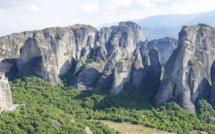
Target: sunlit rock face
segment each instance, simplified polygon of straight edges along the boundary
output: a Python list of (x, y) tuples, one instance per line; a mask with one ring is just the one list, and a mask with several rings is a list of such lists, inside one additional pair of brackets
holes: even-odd
[[(140, 46), (145, 40), (144, 36), (141, 29), (138, 25), (133, 22), (127, 21), (129, 22), (120, 22), (118, 26), (114, 26), (107, 28), (103, 28), (97, 33), (98, 37), (95, 42), (95, 46), (98, 48), (95, 48), (95, 61), (89, 64), (85, 65), (80, 73), (76, 78), (71, 80), (71, 85), (77, 89), (82, 90), (87, 88), (93, 85), (93, 92), (103, 88), (108, 88), (110, 95), (116, 95), (122, 90), (125, 83), (129, 82), (133, 85), (138, 89), (140, 86), (143, 80), (146, 76), (150, 69), (153, 65), (161, 69), (159, 58), (159, 54), (156, 48), (157, 55), (152, 53), (149, 57), (148, 52), (140, 53)], [(144, 66), (142, 59), (147, 56), (150, 59), (154, 59), (152, 58), (159, 59), (155, 61), (159, 63), (155, 65), (153, 60), (151, 60), (152, 64)], [(149, 52), (150, 53), (154, 52)]]
[(17, 69), (17, 73), (34, 72), (47, 81), (55, 85), (61, 82), (60, 76), (68, 73), (68, 71), (73, 69), (75, 73), (70, 75), (68, 84), (79, 90), (83, 90), (93, 86), (93, 92), (107, 86), (111, 95), (117, 94), (122, 90), (125, 83), (130, 82), (138, 89), (146, 76), (150, 72), (159, 79), (160, 75), (160, 70), (159, 53), (157, 49), (152, 48), (152, 50), (142, 52), (143, 46), (145, 39), (140, 26), (135, 23), (130, 21), (125, 22), (120, 22), (118, 26), (114, 26), (107, 28), (103, 28), (98, 31), (93, 27), (88, 25), (76, 25), (65, 27), (48, 28), (43, 30), (36, 31), (32, 31), (9, 35), (1, 38), (0, 41), (1, 51), (0, 58), (2, 60), (9, 59), (14, 61), (14, 64), (8, 64), (0, 62), (0, 66), (11, 66)]
[(214, 77), (212, 66), (215, 59), (215, 28), (211, 27), (204, 24), (200, 24), (196, 26), (184, 26), (179, 34), (179, 39), (178, 46), (171, 56), (166, 65), (164, 76), (160, 86), (159, 91), (155, 99), (155, 104), (158, 105), (162, 104), (166, 102), (170, 99), (176, 99), (182, 107), (192, 113), (195, 113), (195, 102), (199, 95), (206, 95), (209, 93), (212, 82), (211, 76)]
[(148, 41), (146, 46), (146, 50), (149, 50), (155, 47), (157, 48), (160, 54), (160, 61), (162, 65), (165, 65), (172, 54), (172, 52), (176, 49), (178, 41), (174, 38), (170, 37), (164, 37), (166, 38), (157, 39), (150, 41)]
[(0, 42), (1, 50), (0, 59), (11, 59), (16, 60), (16, 66), (19, 72), (34, 71), (40, 76), (51, 83), (55, 85), (60, 82), (59, 76), (64, 74), (71, 68), (72, 64), (72, 60), (78, 61), (79, 60), (83, 61), (87, 59), (91, 52), (94, 47), (94, 42), (97, 35), (97, 30), (91, 26), (85, 25), (76, 25), (67, 27), (48, 28), (43, 30), (37, 31), (32, 31), (14, 34), (2, 37), (1, 36)]
[(9, 110), (12, 106), (13, 105), (12, 100), (12, 95), (9, 83), (8, 84), (8, 80), (5, 76), (4, 73), (0, 73), (0, 105), (1, 111), (4, 110)]

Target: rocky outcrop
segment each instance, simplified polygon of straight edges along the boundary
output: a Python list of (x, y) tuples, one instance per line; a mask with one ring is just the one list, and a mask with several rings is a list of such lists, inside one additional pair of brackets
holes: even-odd
[(214, 61), (211, 68), (211, 74), (212, 86), (212, 90), (210, 96), (210, 100), (213, 107), (215, 110), (215, 61)]
[(9, 110), (12, 106), (13, 105), (12, 100), (12, 95), (9, 83), (8, 84), (8, 80), (4, 75), (4, 73), (0, 73), (0, 105), (1, 111), (4, 110)]
[(156, 79), (158, 80), (156, 81), (160, 80), (161, 70), (160, 58), (159, 53), (157, 48), (153, 48), (155, 49), (150, 49), (148, 53), (148, 55), (150, 63), (146, 63), (148, 64), (148, 68), (147, 69), (148, 75), (150, 75), (154, 77)]
[(127, 26), (131, 27), (134, 33), (136, 42), (138, 44), (140, 42), (145, 40), (145, 38), (142, 31), (141, 27), (135, 23), (130, 21), (126, 21), (124, 22), (120, 22), (119, 25), (122, 26)]
[(18, 72), (18, 69), (16, 64), (16, 60), (12, 59), (4, 59), (0, 61), (0, 72), (4, 72), (8, 74), (14, 74)]
[(146, 40), (142, 42), (139, 43), (139, 47), (141, 55), (144, 55), (147, 51), (156, 47), (158, 50), (160, 54), (160, 61), (162, 65), (165, 65), (167, 62), (173, 51), (176, 49), (177, 45), (177, 40), (175, 38), (169, 37), (164, 37), (166, 38), (157, 39), (150, 41)]
[[(112, 96), (120, 92), (123, 88), (124, 83), (131, 82), (138, 89), (146, 75), (150, 73), (159, 79), (159, 71), (160, 65), (158, 52), (154, 49), (147, 52), (147, 43), (144, 43), (145, 39), (140, 26), (133, 22), (128, 21), (126, 22), (120, 22), (118, 26), (114, 26), (107, 28), (103, 28), (99, 31), (92, 27), (87, 25), (77, 25), (65, 27), (49, 28), (38, 31), (25, 32), (18, 34), (13, 34), (0, 39), (1, 52), (0, 57), (2, 60), (9, 59), (15, 61), (15, 65), (8, 62), (0, 64), (0, 68), (4, 66), (8, 67), (11, 66), (15, 66), (19, 72), (27, 72), (32, 71), (42, 78), (55, 85), (60, 82), (59, 76), (64, 74), (74, 68), (75, 75), (70, 76), (69, 84), (79, 90), (83, 90), (93, 86), (93, 92), (103, 87), (109, 87), (109, 91)], [(12, 47), (8, 50), (6, 46)]]
[(115, 95), (119, 93), (123, 88), (124, 83), (129, 81), (130, 80), (130, 76), (132, 61), (133, 59), (132, 58), (127, 60), (122, 60), (115, 62), (112, 72), (113, 78), (112, 84), (110, 89), (110, 93), (111, 95)]
[(138, 49), (135, 53), (135, 57), (136, 56), (133, 63), (132, 68), (131, 79), (130, 81), (133, 86), (137, 89), (139, 89), (140, 86), (144, 78), (146, 77), (147, 71), (146, 67), (144, 66), (142, 61), (142, 57), (139, 50)]
[(160, 81), (161, 73), (161, 68), (159, 52), (158, 52), (157, 48), (153, 48), (148, 51), (147, 50), (145, 54), (142, 58), (139, 50), (135, 53), (136, 57), (133, 63), (133, 66), (131, 75), (131, 79), (130, 81), (133, 86), (137, 89), (139, 89), (140, 86), (145, 78), (147, 79), (148, 76), (153, 77), (154, 81)]
[(184, 26), (179, 34), (179, 41), (178, 46), (171, 56), (166, 65), (164, 76), (160, 86), (159, 91), (155, 99), (155, 104), (158, 105), (162, 104), (166, 102), (170, 99), (176, 99), (182, 107), (190, 112), (195, 113), (195, 102), (199, 95), (206, 95), (210, 89), (210, 85), (212, 84), (211, 77), (214, 78), (213, 69), (211, 69), (213, 63), (215, 59), (215, 44), (214, 40), (215, 32), (215, 28), (208, 26), (204, 24), (200, 24), (197, 26)]
[[(114, 26), (107, 28), (102, 28), (98, 34), (98, 37), (95, 43), (96, 49), (95, 48), (96, 53), (96, 57), (94, 62), (86, 66), (93, 64), (97, 64), (97, 62), (101, 62), (99, 64), (100, 68), (96, 67), (96, 65), (92, 65), (91, 67), (84, 67), (79, 75), (75, 79), (75, 81), (70, 84), (78, 89), (82, 89), (87, 88), (93, 84), (91, 83), (96, 83), (94, 87), (93, 86), (93, 91), (95, 91), (105, 87), (105, 88), (109, 89), (109, 93), (112, 95), (118, 94), (123, 88), (124, 83), (130, 82), (137, 88), (139, 88), (143, 80), (149, 72), (153, 72), (155, 66), (161, 69), (160, 63), (154, 66), (154, 64), (159, 58), (158, 52), (156, 49), (157, 55), (153, 54), (154, 50), (150, 51), (150, 55), (143, 53), (139, 52), (143, 49), (138, 46), (143, 43), (145, 39), (142, 32), (141, 28), (136, 24), (132, 22), (120, 22), (118, 26)], [(142, 57), (146, 57), (146, 56), (150, 57), (149, 60), (151, 60), (146, 66), (148, 67), (144, 69), (144, 65), (142, 61)], [(156, 56), (157, 58), (154, 59), (153, 60), (153, 56)], [(157, 72), (151, 75), (157, 75)], [(91, 74), (87, 75), (90, 71)], [(158, 76), (154, 76), (156, 77), (161, 78)], [(90, 80), (87, 78), (90, 77)]]
[(103, 61), (96, 61), (98, 62), (93, 62), (86, 65), (85, 64), (82, 70), (78, 76), (73, 79), (71, 79), (69, 84), (73, 86), (75, 89), (79, 90), (83, 90), (89, 88), (87, 87), (92, 87), (93, 85), (99, 77), (103, 70), (104, 66), (104, 65)]
[(16, 66), (19, 72), (34, 71), (36, 72), (36, 74), (53, 84), (58, 84), (60, 81), (59, 76), (67, 72), (71, 68), (72, 64), (72, 60), (78, 61), (80, 60), (84, 62), (88, 58), (91, 53), (91, 51), (94, 47), (94, 42), (97, 35), (97, 30), (91, 26), (83, 25), (76, 25), (67, 27), (48, 28), (43, 30), (37, 31), (24, 32), (19, 34), (14, 34), (0, 38), (0, 42), (1, 50), (0, 59), (12, 59), (16, 61)]
[(137, 44), (141, 41), (143, 41), (144, 37), (141, 31), (141, 28), (136, 24), (132, 22), (122, 22), (118, 24), (120, 25), (119, 26), (115, 26), (108, 28), (104, 28), (100, 30), (100, 35), (98, 41), (101, 45), (101, 47), (104, 43), (107, 53), (107, 55), (101, 57), (106, 57), (107, 61), (103, 71), (94, 88), (94, 92), (95, 91), (103, 87), (109, 87), (110, 89), (110, 95), (114, 95), (118, 93), (123, 89), (123, 85), (124, 83), (129, 81), (130, 79), (131, 67), (134, 59), (133, 54), (134, 52), (137, 48)]
[(168, 37), (164, 37), (166, 38), (156, 39), (148, 42), (146, 46), (146, 50), (149, 50), (155, 47), (157, 48), (160, 54), (160, 61), (162, 65), (165, 65), (167, 62), (173, 51), (174, 50), (176, 49), (177, 45), (177, 40), (174, 38)]

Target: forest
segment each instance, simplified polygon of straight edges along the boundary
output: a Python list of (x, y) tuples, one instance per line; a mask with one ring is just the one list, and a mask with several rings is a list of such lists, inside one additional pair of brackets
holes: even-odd
[(98, 120), (108, 120), (116, 122), (130, 122), (133, 124), (139, 124), (144, 126), (181, 134), (191, 133), (194, 129), (196, 133), (206, 132), (211, 134), (215, 132), (215, 113), (211, 105), (202, 97), (197, 100), (197, 114), (191, 114), (183, 109), (173, 100), (159, 107), (154, 107), (153, 102), (154, 94), (159, 85), (159, 82), (153, 82), (153, 78), (150, 78), (144, 81), (140, 89), (138, 90), (131, 86), (129, 83), (125, 85), (124, 89), (117, 95), (113, 96), (108, 95), (108, 91), (105, 88), (92, 93), (91, 89), (80, 91), (78, 91), (64, 83), (59, 84), (58, 86), (54, 86), (45, 81), (44, 80), (33, 75), (26, 75), (22, 76), (18, 76), (10, 80), (10, 83), (13, 96), (13, 103), (21, 105), (16, 111), (12, 112), (9, 111), (1, 113), (0, 120), (0, 133), (7, 134), (40, 134), (44, 133), (53, 134), (67, 134), (75, 133), (82, 134), (86, 133), (84, 129), (87, 125), (94, 134), (108, 134), (121, 133), (114, 130), (105, 125)]

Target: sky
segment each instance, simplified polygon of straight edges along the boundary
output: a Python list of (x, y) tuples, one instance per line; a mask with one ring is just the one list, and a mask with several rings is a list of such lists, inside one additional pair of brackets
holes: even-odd
[(113, 22), (129, 20), (142, 19), (146, 17), (156, 15), (179, 14), (191, 14), (203, 12), (207, 12), (215, 9), (215, 0), (0, 0), (0, 36), (2, 36), (16, 32), (18, 32), (43, 29), (48, 27), (65, 26), (72, 25), (77, 23), (84, 24), (89, 24), (96, 27), (102, 24)]

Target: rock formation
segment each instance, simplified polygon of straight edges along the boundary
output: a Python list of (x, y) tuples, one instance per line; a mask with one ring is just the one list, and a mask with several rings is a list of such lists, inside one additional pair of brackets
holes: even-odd
[[(60, 82), (59, 76), (64, 74), (73, 68), (76, 68), (76, 75), (70, 76), (69, 84), (78, 90), (82, 90), (93, 86), (93, 92), (105, 86), (109, 88), (110, 94), (114, 95), (120, 92), (123, 88), (124, 83), (131, 82), (138, 89), (144, 78), (151, 72), (159, 79), (160, 77), (160, 67), (158, 51), (154, 49), (150, 51), (146, 50), (146, 46), (145, 39), (140, 26), (133, 22), (128, 21), (126, 22), (120, 22), (118, 26), (114, 26), (107, 28), (103, 28), (99, 31), (92, 27), (87, 25), (77, 25), (65, 27), (49, 28), (43, 30), (26, 32), (11, 35), (3, 37), (0, 40), (1, 51), (0, 58), (3, 62), (0, 62), (0, 67), (11, 68), (17, 69), (17, 72), (27, 72), (32, 71), (47, 81), (55, 85)], [(7, 60), (14, 61), (13, 64)]]
[(176, 49), (177, 45), (177, 40), (174, 38), (168, 37), (164, 37), (166, 38), (157, 39), (150, 41), (149, 40), (146, 46), (146, 50), (149, 50), (155, 47), (157, 48), (160, 54), (160, 61), (162, 65), (166, 64), (166, 63), (171, 55), (174, 49)]
[(147, 70), (143, 63), (142, 58), (142, 57), (139, 50), (138, 49), (135, 53), (135, 57), (136, 56), (133, 63), (132, 68), (131, 79), (130, 81), (133, 86), (137, 89), (139, 88), (143, 80), (146, 76), (147, 74)]
[(13, 105), (12, 100), (12, 95), (9, 83), (8, 84), (8, 80), (5, 76), (4, 73), (0, 73), (0, 105), (1, 111), (4, 110), (9, 110), (12, 106)]
[[(85, 89), (89, 87), (94, 83), (93, 92), (104, 87), (109, 89), (110, 94), (113, 95), (118, 94), (123, 88), (124, 83), (131, 82), (138, 89), (143, 80), (147, 76), (145, 75), (151, 71), (149, 70), (156, 70), (154, 67), (162, 68), (160, 67), (158, 51), (153, 49), (148, 53), (152, 53), (150, 56), (145, 53), (140, 53), (140, 49), (142, 49), (138, 47), (143, 43), (145, 39), (142, 32), (140, 27), (136, 24), (132, 22), (120, 22), (118, 26), (114, 26), (107, 28), (102, 28), (98, 33), (98, 37), (95, 42), (95, 46), (98, 46), (94, 50), (96, 55), (95, 60), (91, 63), (84, 66), (79, 74), (75, 79), (71, 79), (70, 84), (76, 88), (80, 90)], [(147, 68), (145, 68), (141, 58), (148, 56), (152, 63), (148, 62)], [(160, 76), (158, 71), (152, 75), (156, 75), (159, 80)], [(157, 51), (157, 55), (152, 52)], [(158, 62), (157, 65), (153, 63)]]
[(36, 74), (53, 84), (56, 84), (60, 82), (59, 76), (67, 72), (71, 68), (72, 64), (72, 60), (76, 61), (81, 60), (84, 62), (89, 55), (91, 51), (94, 46), (94, 41), (96, 37), (97, 31), (96, 29), (90, 26), (82, 25), (76, 25), (67, 27), (48, 28), (43, 30), (37, 31), (32, 31), (9, 35), (10, 36), (1, 37), (0, 42), (1, 49), (0, 50), (0, 58), (4, 60), (6, 59), (15, 60), (16, 62), (16, 66), (19, 72), (34, 71), (36, 72)]
[[(209, 92), (211, 83), (212, 85), (211, 74), (214, 79), (214, 66), (212, 66), (215, 59), (215, 44), (214, 40), (215, 34), (215, 28), (208, 26), (204, 24), (200, 24), (197, 26), (184, 26), (179, 34), (179, 41), (178, 46), (171, 56), (166, 65), (164, 76), (160, 86), (159, 91), (155, 99), (155, 104), (158, 105), (162, 104), (166, 102), (170, 99), (176, 99), (183, 108), (195, 114), (195, 104), (194, 106), (196, 100), (199, 95), (205, 95)], [(214, 100), (211, 101), (214, 102)]]
[(131, 75), (131, 79), (130, 81), (132, 85), (138, 89), (142, 83), (145, 78), (147, 79), (147, 76), (152, 76), (154, 79), (154, 81), (160, 81), (161, 73), (161, 66), (160, 62), (159, 53), (157, 48), (153, 48), (148, 51), (146, 51), (145, 55), (143, 55), (141, 59), (139, 50), (135, 53), (136, 57), (133, 63), (133, 66)]
[[(132, 63), (134, 59), (133, 54), (134, 52), (137, 48), (137, 44), (145, 39), (144, 38), (144, 37), (140, 27), (136, 24), (132, 22), (122, 22), (118, 24), (120, 25), (119, 26), (115, 26), (108, 28), (102, 28), (100, 31), (99, 37), (97, 42), (101, 47), (106, 49), (103, 57), (106, 57), (104, 61), (105, 64), (104, 69), (96, 84), (94, 88), (94, 91), (103, 87), (110, 87), (110, 94), (114, 95), (118, 93), (122, 90), (123, 86), (124, 83), (129, 81), (130, 79), (130, 75)], [(105, 47), (101, 46), (105, 45)]]
[(71, 84), (75, 89), (79, 90), (83, 90), (89, 88), (87, 87), (92, 87), (95, 82), (98, 78), (100, 74), (103, 70), (104, 66), (102, 62), (103, 61), (99, 62), (96, 62), (90, 63), (86, 65), (85, 64), (82, 70), (78, 76), (73, 79), (73, 78), (71, 79), (69, 84)]

